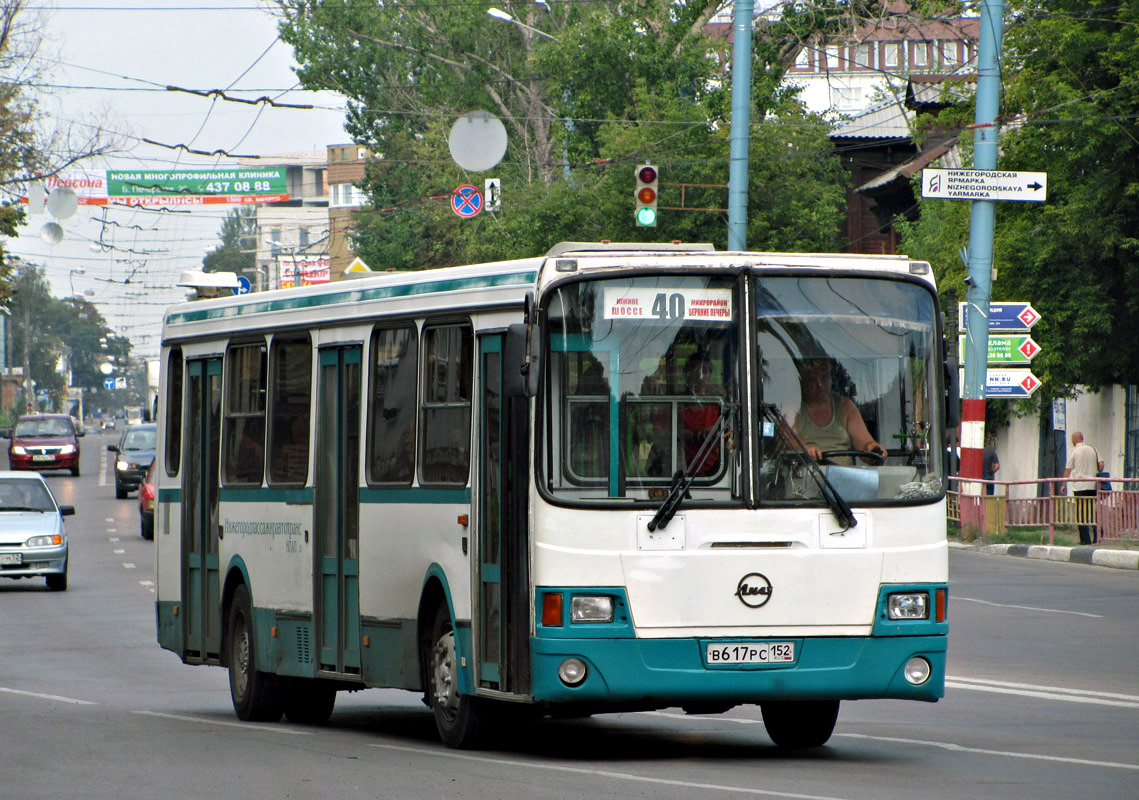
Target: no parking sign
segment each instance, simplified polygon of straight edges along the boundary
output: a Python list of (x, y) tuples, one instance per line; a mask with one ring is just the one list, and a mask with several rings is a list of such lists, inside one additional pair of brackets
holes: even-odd
[(483, 208), (483, 198), (481, 192), (475, 187), (471, 185), (461, 185), (451, 194), (451, 207), (456, 214), (464, 218), (470, 218), (480, 213)]

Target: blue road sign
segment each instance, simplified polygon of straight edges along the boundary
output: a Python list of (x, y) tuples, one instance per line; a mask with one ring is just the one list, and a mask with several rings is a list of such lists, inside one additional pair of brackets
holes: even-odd
[(105, 389), (109, 390), (113, 390), (115, 386), (115, 380), (113, 377), (109, 377), (104, 380), (104, 385)]
[(483, 207), (483, 198), (481, 192), (475, 187), (471, 185), (461, 185), (451, 194), (451, 208), (459, 217), (470, 218), (480, 213)]
[(1041, 382), (1031, 371), (1023, 369), (988, 369), (986, 375), (985, 397), (990, 398), (1019, 399), (1030, 397), (1040, 386)]
[[(989, 331), (1018, 332), (1028, 332), (1041, 319), (1041, 315), (1027, 302), (991, 302), (989, 306)], [(967, 332), (967, 303), (961, 302), (959, 306), (959, 332)]]
[(252, 287), (249, 279), (244, 276), (238, 276), (237, 280), (238, 282), (238, 287), (237, 294), (240, 295), (250, 293)]

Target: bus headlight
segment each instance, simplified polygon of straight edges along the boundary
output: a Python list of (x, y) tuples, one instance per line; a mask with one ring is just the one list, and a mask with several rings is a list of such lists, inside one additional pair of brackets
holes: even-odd
[(609, 596), (581, 595), (574, 595), (571, 600), (570, 618), (572, 623), (608, 623), (613, 621), (614, 615), (614, 605), (613, 598)]
[(568, 686), (574, 686), (579, 684), (586, 678), (587, 670), (585, 663), (581, 659), (575, 658), (570, 658), (562, 662), (557, 671), (560, 679)]
[(913, 685), (921, 685), (929, 679), (931, 672), (931, 665), (924, 657), (916, 656), (907, 661), (904, 670), (904, 675), (906, 680)]
[(902, 593), (890, 594), (887, 599), (887, 608), (888, 618), (893, 620), (929, 619), (929, 601), (928, 594), (924, 592), (908, 592)]

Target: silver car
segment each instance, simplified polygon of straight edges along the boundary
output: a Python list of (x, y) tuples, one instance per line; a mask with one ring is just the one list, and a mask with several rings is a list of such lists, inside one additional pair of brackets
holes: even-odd
[(68, 579), (68, 544), (62, 518), (76, 513), (73, 506), (58, 505), (43, 477), (37, 473), (0, 471), (0, 577), (15, 579), (42, 576), (46, 578), (48, 588), (54, 591), (66, 591)]

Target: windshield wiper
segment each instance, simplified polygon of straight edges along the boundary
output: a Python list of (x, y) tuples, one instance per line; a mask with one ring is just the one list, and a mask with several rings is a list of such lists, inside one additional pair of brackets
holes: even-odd
[(817, 462), (807, 455), (806, 446), (782, 414), (774, 404), (762, 404), (761, 408), (763, 417), (773, 422), (788, 445), (788, 450), (794, 454), (814, 480), (833, 514), (844, 531), (857, 526), (857, 520), (851, 508), (831, 483)]
[(684, 472), (678, 470), (675, 474), (668, 494), (647, 526), (650, 532), (660, 529), (665, 529), (678, 510), (684, 498), (688, 496), (688, 492), (698, 473), (714, 450), (718, 440), (728, 423), (729, 418), (735, 413), (736, 405), (728, 405), (722, 408), (719, 418), (706, 436), (696, 454)]

